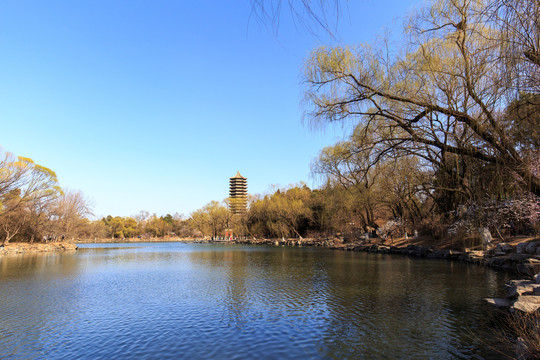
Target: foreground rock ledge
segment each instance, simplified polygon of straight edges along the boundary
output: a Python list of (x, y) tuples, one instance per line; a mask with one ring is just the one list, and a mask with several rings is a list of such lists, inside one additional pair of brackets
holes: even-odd
[(26, 243), (17, 243), (7, 244), (0, 248), (0, 255), (13, 254), (38, 253), (48, 252), (69, 251), (73, 251), (78, 249), (77, 245), (73, 243), (57, 242), (59, 243), (36, 243), (32, 244)]
[(506, 292), (506, 298), (487, 298), (485, 299), (488, 303), (501, 308), (507, 308), (512, 312), (517, 310), (526, 313), (532, 313), (540, 310), (540, 306), (540, 273), (535, 276), (533, 280), (513, 280), (509, 281), (505, 284)]

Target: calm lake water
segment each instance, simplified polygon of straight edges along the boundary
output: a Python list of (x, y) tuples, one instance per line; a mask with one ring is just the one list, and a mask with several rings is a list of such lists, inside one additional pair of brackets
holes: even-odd
[(71, 254), (40, 254), (0, 257), (0, 359), (283, 359), (287, 358), (334, 359), (414, 359), (495, 358), (499, 356), (491, 348), (496, 345), (492, 328), (495, 311), (483, 302), (484, 297), (499, 295), (508, 275), (477, 266), (450, 261), (417, 259), (399, 256), (334, 251), (323, 249), (169, 243), (143, 243), (139, 244), (88, 244)]

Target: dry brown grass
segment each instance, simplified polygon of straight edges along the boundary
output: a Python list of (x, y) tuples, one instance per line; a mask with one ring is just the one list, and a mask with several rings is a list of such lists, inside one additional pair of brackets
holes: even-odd
[(510, 349), (514, 349), (516, 359), (540, 359), (540, 313), (536, 312), (527, 314), (519, 312), (509, 314), (502, 318), (499, 327), (499, 340)]

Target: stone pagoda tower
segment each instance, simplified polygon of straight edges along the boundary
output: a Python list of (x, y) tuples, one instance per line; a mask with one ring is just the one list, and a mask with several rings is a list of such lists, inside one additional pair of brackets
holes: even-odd
[(238, 171), (236, 175), (230, 178), (230, 188), (229, 192), (230, 202), (230, 209), (233, 214), (238, 214), (243, 213), (247, 211), (247, 178), (243, 177)]

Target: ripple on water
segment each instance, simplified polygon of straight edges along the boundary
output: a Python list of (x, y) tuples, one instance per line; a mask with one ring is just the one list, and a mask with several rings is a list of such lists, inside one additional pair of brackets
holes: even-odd
[(482, 297), (494, 295), (505, 279), (494, 273), (461, 264), (453, 264), (450, 270), (448, 262), (412, 261), (407, 258), (320, 250), (232, 246), (181, 245), (169, 244), (107, 247), (51, 257), (18, 258), (16, 267), (3, 262), (0, 267), (0, 358), (140, 359), (291, 358), (492, 358), (490, 351), (467, 336), (467, 332), (486, 331), (489, 314), (481, 304)]

